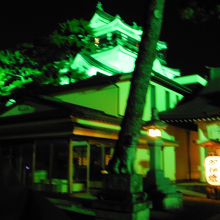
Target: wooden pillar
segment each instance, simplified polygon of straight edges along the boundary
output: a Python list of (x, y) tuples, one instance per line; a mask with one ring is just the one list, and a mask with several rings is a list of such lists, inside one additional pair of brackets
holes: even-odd
[(52, 189), (52, 179), (53, 165), (54, 150), (54, 145), (52, 142), (49, 147), (50, 147), (49, 150), (49, 161), (48, 176), (50, 188), (51, 191)]
[(33, 149), (32, 154), (32, 187), (34, 184), (34, 179), (36, 168), (36, 141), (34, 141), (32, 151)]
[(69, 143), (68, 149), (69, 147), (68, 154), (68, 193), (70, 194), (72, 193), (72, 189), (73, 173), (73, 151), (72, 138), (70, 138)]
[(190, 146), (190, 131), (188, 130), (186, 130), (187, 144), (187, 155), (188, 169), (188, 179), (191, 180), (192, 179), (191, 172), (192, 168), (191, 170), (191, 161)]
[(105, 170), (105, 148), (102, 144), (100, 147), (101, 147), (101, 164), (102, 170)]
[(23, 179), (22, 177), (23, 177), (24, 170), (23, 165), (23, 147), (21, 146), (19, 146), (19, 150), (18, 165), (18, 169), (19, 181), (22, 185), (23, 184), (23, 180), (22, 182)]
[(87, 165), (86, 180), (86, 191), (89, 192), (90, 184), (90, 157), (91, 147), (89, 143), (87, 143)]

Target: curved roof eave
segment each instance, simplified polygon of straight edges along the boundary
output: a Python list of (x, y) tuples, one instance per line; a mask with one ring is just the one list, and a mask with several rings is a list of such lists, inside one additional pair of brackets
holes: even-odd
[(107, 21), (112, 22), (110, 21), (114, 20), (114, 16), (111, 15), (103, 10), (97, 9), (95, 13), (96, 14), (101, 18), (106, 20)]
[(128, 36), (139, 41), (141, 40), (141, 37), (143, 32), (142, 30), (138, 30), (134, 29), (130, 26), (126, 24), (117, 17), (114, 20), (109, 23), (95, 27), (93, 29), (94, 35), (98, 36), (107, 33), (112, 32), (109, 30), (117, 30), (125, 32)]
[(101, 69), (106, 72), (109, 72), (111, 74), (116, 74), (120, 73), (120, 72), (100, 62), (89, 55), (84, 53), (82, 53), (80, 54), (83, 59), (88, 63), (91, 65)]

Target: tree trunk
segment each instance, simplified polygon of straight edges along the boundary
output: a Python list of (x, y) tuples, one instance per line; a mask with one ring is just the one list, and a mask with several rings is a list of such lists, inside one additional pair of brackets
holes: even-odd
[(126, 111), (121, 126), (121, 130), (119, 134), (119, 138), (116, 144), (114, 154), (112, 159), (109, 164), (109, 169), (110, 173), (122, 174), (131, 174), (135, 173), (134, 168), (134, 164), (136, 149), (138, 142), (140, 131), (142, 124), (142, 117), (145, 104), (147, 90), (150, 79), (153, 63), (156, 57), (156, 49), (157, 43), (159, 39), (161, 29), (163, 13), (164, 4), (165, 0), (149, 0), (149, 6), (146, 11), (146, 15), (148, 16), (145, 21), (142, 38), (140, 45), (139, 54), (136, 61), (135, 69), (133, 73), (130, 90)]

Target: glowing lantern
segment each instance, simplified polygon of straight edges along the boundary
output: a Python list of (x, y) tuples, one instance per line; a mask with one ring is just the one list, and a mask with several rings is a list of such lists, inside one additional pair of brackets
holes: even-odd
[(143, 127), (146, 131), (147, 129), (147, 134), (151, 137), (156, 138), (161, 137), (161, 130), (164, 130), (166, 128), (166, 124), (162, 121), (159, 118), (158, 113), (156, 108), (152, 108), (152, 119), (144, 124)]
[(205, 160), (205, 174), (207, 182), (212, 185), (216, 185), (216, 186), (220, 185), (220, 156), (207, 156)]
[(147, 129), (149, 130), (147, 131), (149, 136), (154, 137), (160, 137), (161, 135), (161, 130), (156, 128), (155, 129), (153, 128), (149, 128), (151, 129)]

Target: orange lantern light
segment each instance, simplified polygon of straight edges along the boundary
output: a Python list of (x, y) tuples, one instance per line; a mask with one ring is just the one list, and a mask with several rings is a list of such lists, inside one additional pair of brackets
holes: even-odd
[(220, 186), (220, 156), (209, 156), (205, 158), (205, 175), (207, 182), (211, 185)]

